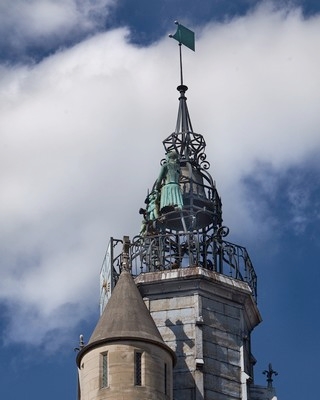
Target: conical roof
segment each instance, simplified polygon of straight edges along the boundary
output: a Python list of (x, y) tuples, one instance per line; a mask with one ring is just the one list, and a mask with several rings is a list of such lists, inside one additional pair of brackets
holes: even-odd
[(89, 341), (88, 345), (107, 340), (131, 339), (155, 342), (164, 345), (163, 340), (149, 312), (144, 303), (140, 293), (133, 280), (132, 276), (128, 271), (124, 270), (121, 274), (118, 282), (106, 307), (98, 322), (98, 323)]
[(174, 364), (177, 360), (174, 352), (163, 340), (147, 308), (144, 303), (140, 293), (134, 282), (130, 272), (123, 270), (116, 286), (107, 305), (96, 326), (87, 345), (80, 350), (77, 356), (77, 362), (78, 368), (84, 354), (94, 348), (109, 342), (125, 340), (146, 342), (153, 343), (162, 347), (171, 354)]

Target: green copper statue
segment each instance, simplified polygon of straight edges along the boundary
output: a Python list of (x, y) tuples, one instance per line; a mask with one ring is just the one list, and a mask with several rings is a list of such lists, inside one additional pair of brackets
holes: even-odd
[(158, 194), (156, 191), (152, 191), (147, 197), (145, 201), (146, 205), (147, 203), (146, 209), (140, 209), (138, 213), (143, 214), (144, 217), (142, 223), (140, 234), (141, 235), (146, 233), (152, 222), (159, 218), (159, 203)]
[(163, 165), (156, 183), (155, 188), (158, 192), (161, 188), (160, 203), (160, 211), (165, 211), (165, 207), (173, 207), (181, 210), (183, 206), (183, 200), (181, 190), (179, 183), (180, 175), (180, 169), (179, 156), (176, 152), (172, 151), (167, 153), (166, 158), (166, 163)]
[(182, 194), (179, 182), (180, 178), (180, 166), (178, 153), (172, 151), (167, 153), (165, 163), (162, 167), (159, 176), (154, 185), (151, 193), (147, 197), (145, 201), (146, 205), (146, 209), (140, 209), (139, 213), (143, 215), (143, 219), (140, 231), (140, 235), (145, 235), (156, 231), (156, 221), (161, 219), (161, 214), (174, 210), (181, 210), (183, 206), (183, 201)]

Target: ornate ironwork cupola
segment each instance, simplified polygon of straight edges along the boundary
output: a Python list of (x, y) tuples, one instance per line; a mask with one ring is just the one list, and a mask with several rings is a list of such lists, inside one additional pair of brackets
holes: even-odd
[(127, 258), (128, 267), (133, 276), (148, 272), (162, 271), (196, 266), (244, 281), (248, 282), (255, 300), (257, 295), (257, 280), (255, 272), (247, 251), (244, 247), (228, 242), (224, 238), (230, 233), (228, 228), (222, 225), (222, 204), (214, 182), (209, 172), (210, 165), (206, 158), (205, 150), (206, 144), (203, 136), (193, 131), (185, 94), (188, 88), (182, 84), (176, 89), (180, 92), (178, 113), (175, 131), (163, 141), (166, 156), (160, 163), (160, 172), (145, 200), (145, 207), (138, 210), (143, 219), (139, 234), (130, 241), (126, 236), (123, 240), (111, 238), (101, 270), (101, 296), (100, 307), (102, 313), (121, 272), (123, 263), (123, 253)]
[(221, 201), (211, 176), (208, 171), (210, 165), (206, 158), (205, 150), (206, 144), (202, 135), (193, 131), (185, 94), (188, 89), (186, 85), (180, 85), (177, 89), (180, 93), (178, 115), (175, 131), (167, 138), (163, 142), (167, 158), (161, 161), (162, 168), (158, 178), (153, 186), (151, 193), (146, 197), (146, 209), (141, 211), (144, 215), (144, 222), (141, 234), (146, 235), (162, 231), (183, 231), (184, 233), (201, 230), (205, 232), (212, 230), (217, 233), (222, 223)]
[[(255, 272), (248, 254), (244, 247), (225, 241), (230, 229), (222, 225), (222, 204), (215, 184), (209, 172), (210, 165), (205, 154), (206, 143), (202, 135), (193, 131), (191, 120), (188, 109), (186, 93), (188, 88), (183, 82), (182, 69), (181, 42), (179, 38), (181, 84), (176, 88), (180, 94), (178, 113), (175, 131), (164, 140), (165, 158), (161, 160), (159, 174), (145, 200), (145, 206), (138, 211), (143, 218), (139, 234), (130, 241), (126, 236), (123, 240), (111, 238), (101, 270), (101, 313), (122, 270), (122, 256), (126, 254), (128, 267), (134, 276), (144, 273), (191, 267), (199, 267), (247, 282), (255, 299), (257, 295), (257, 281)], [(192, 34), (189, 39), (183, 38), (182, 43), (194, 51)], [(187, 29), (178, 24), (179, 29)], [(127, 250), (120, 249), (123, 245)]]
[(134, 237), (130, 245), (130, 258), (132, 274), (136, 276), (141, 273), (197, 266), (242, 280), (247, 281), (252, 290), (254, 298), (256, 295), (256, 275), (247, 252), (245, 248), (226, 241), (224, 237), (228, 235), (229, 229), (222, 225), (222, 204), (214, 182), (208, 170), (210, 165), (206, 158), (205, 150), (206, 144), (202, 135), (194, 132), (192, 126), (185, 95), (188, 88), (182, 84), (176, 89), (180, 92), (178, 115), (175, 131), (163, 141), (166, 157), (160, 163), (160, 172), (145, 200), (145, 207), (140, 209), (143, 219), (139, 235)]

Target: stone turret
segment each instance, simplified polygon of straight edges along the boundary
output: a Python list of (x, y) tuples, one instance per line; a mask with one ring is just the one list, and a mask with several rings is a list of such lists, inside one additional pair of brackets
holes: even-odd
[(87, 345), (82, 348), (77, 357), (77, 363), (79, 370), (79, 399), (84, 400), (144, 400), (172, 400), (172, 370), (175, 357), (174, 353), (164, 342), (144, 303), (129, 271), (123, 270), (116, 287)]

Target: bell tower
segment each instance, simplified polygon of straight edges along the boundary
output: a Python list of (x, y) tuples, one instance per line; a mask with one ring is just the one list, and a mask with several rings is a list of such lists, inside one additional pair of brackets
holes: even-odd
[[(179, 107), (175, 131), (163, 141), (166, 156), (160, 163), (159, 174), (152, 186), (145, 201), (145, 207), (139, 210), (143, 218), (140, 233), (128, 242), (129, 262), (131, 272), (147, 307), (165, 343), (175, 352), (177, 363), (173, 370), (173, 399), (178, 400), (267, 400), (275, 399), (274, 388), (255, 386), (253, 369), (255, 360), (251, 352), (251, 332), (262, 321), (257, 305), (257, 277), (247, 250), (242, 246), (225, 240), (230, 230), (223, 225), (221, 200), (214, 181), (209, 172), (210, 166), (205, 153), (206, 144), (202, 135), (194, 132), (188, 110), (185, 84), (177, 87), (179, 94)], [(123, 256), (121, 252), (122, 240), (111, 238), (101, 273), (101, 306), (102, 310), (116, 284), (121, 270)]]
[(180, 95), (176, 130), (163, 142), (167, 158), (161, 162), (160, 173), (147, 198), (142, 233), (132, 241), (131, 250), (132, 271), (136, 277), (135, 281), (164, 340), (176, 352), (177, 362), (173, 375), (174, 400), (226, 399), (247, 399), (250, 385), (253, 380), (253, 369), (254, 359), (251, 353), (251, 331), (262, 321), (256, 304), (257, 292), (257, 278), (249, 256), (244, 247), (226, 241), (229, 229), (223, 225), (221, 200), (214, 182), (209, 172), (210, 165), (205, 154), (206, 143), (202, 135), (194, 132), (188, 110), (185, 85), (180, 85), (177, 89)]
[[(98, 371), (97, 356), (91, 352), (102, 343), (107, 346), (115, 340), (128, 338), (120, 336), (124, 325), (118, 324), (115, 309), (123, 303), (119, 291), (130, 274), (133, 278), (145, 306), (135, 310), (136, 318), (132, 319), (129, 313), (122, 321), (137, 321), (141, 310), (146, 321), (151, 316), (158, 333), (152, 327), (152, 338), (141, 336), (136, 326), (132, 329), (135, 334), (129, 337), (135, 345), (154, 344), (162, 354), (157, 358), (159, 370), (166, 364), (166, 374), (152, 380), (152, 384), (169, 385), (171, 392), (159, 394), (165, 399), (188, 400), (276, 400), (272, 384), (265, 387), (255, 385), (253, 369), (255, 360), (251, 352), (251, 333), (262, 320), (257, 305), (257, 277), (247, 250), (242, 246), (225, 240), (230, 230), (222, 223), (222, 203), (215, 183), (209, 171), (210, 166), (205, 153), (206, 145), (204, 137), (193, 129), (187, 105), (187, 86), (183, 84), (182, 73), (181, 43), (193, 50), (190, 31), (178, 24), (177, 33), (172, 37), (179, 40), (181, 76), (181, 83), (177, 88), (179, 95), (178, 115), (174, 132), (163, 141), (164, 157), (160, 162), (159, 173), (150, 187), (143, 206), (139, 212), (143, 219), (139, 233), (131, 239), (110, 239), (100, 276), (100, 304), (101, 316), (96, 329), (88, 345), (81, 350), (77, 358), (80, 371), (81, 393), (88, 393), (80, 400), (115, 399), (123, 397), (96, 397), (86, 391), (90, 383), (85, 381), (85, 373), (81, 370), (83, 361), (93, 359)], [(114, 389), (113, 394), (121, 395), (132, 387), (132, 381), (124, 390)], [(118, 363), (116, 376), (130, 367)], [(132, 309), (133, 301), (128, 300), (126, 309)], [(102, 342), (97, 334), (100, 330), (104, 333)], [(157, 370), (157, 363), (153, 362), (153, 371)], [(154, 391), (153, 385), (147, 395)], [(126, 289), (121, 294), (126, 298)], [(187, 32), (188, 36), (186, 43), (184, 37)], [(151, 349), (150, 356), (156, 352)]]

